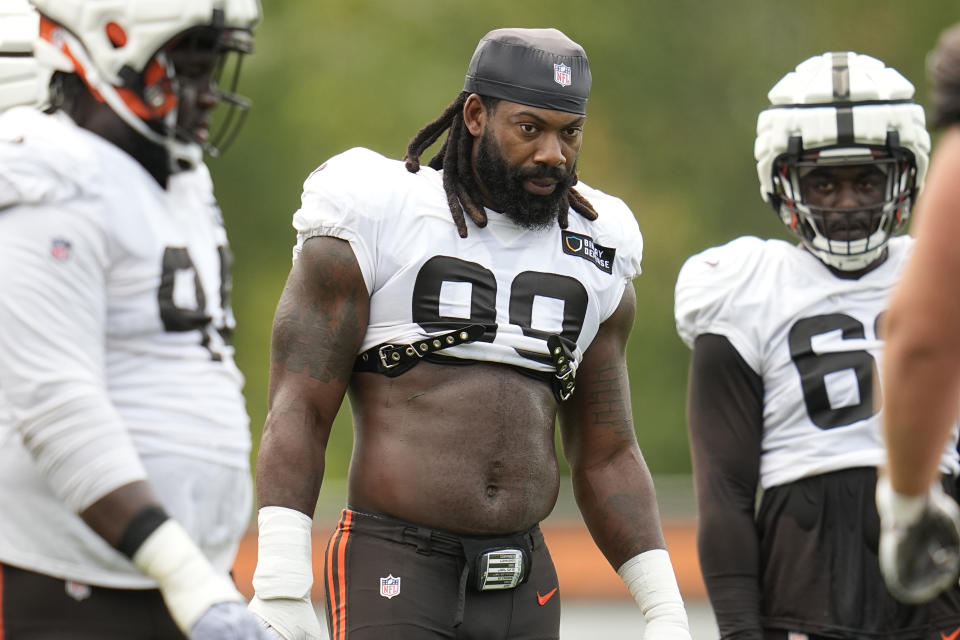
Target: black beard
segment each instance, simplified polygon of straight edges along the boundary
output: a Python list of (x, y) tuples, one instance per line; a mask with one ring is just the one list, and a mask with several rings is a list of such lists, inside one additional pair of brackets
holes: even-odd
[[(475, 167), (480, 180), (495, 200), (493, 208), (501, 212), (521, 228), (539, 230), (550, 228), (557, 219), (561, 206), (567, 206), (566, 194), (576, 181), (574, 171), (568, 172), (559, 167), (513, 168), (508, 165), (496, 145), (487, 133), (479, 141)], [(540, 179), (544, 178), (555, 179), (557, 183), (553, 192), (547, 195), (535, 195), (523, 188), (523, 182), (529, 179)]]

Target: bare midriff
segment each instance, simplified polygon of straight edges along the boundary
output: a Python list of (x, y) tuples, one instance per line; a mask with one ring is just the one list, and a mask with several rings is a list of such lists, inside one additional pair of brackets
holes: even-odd
[(482, 363), (460, 366), (424, 362), (394, 379), (374, 373), (355, 374), (349, 392), (354, 421), (354, 449), (349, 476), (348, 505), (357, 510), (382, 514), (424, 526), (467, 535), (500, 534), (526, 530), (546, 518), (556, 503), (560, 478), (553, 436), (557, 405), (548, 385), (504, 365)]

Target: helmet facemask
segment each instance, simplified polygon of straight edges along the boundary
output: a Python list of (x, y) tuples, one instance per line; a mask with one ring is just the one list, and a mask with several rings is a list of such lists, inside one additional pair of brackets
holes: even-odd
[[(233, 30), (201, 27), (188, 32), (170, 46), (168, 56), (173, 62), (174, 73), (172, 82), (178, 105), (176, 119), (167, 124), (166, 134), (181, 144), (195, 145), (211, 156), (217, 157), (232, 143), (245, 121), (250, 101), (237, 93), (243, 58), (252, 51), (252, 38), (248, 32)], [(206, 93), (204, 100), (215, 102), (217, 106), (211, 110), (209, 123), (206, 116), (198, 129), (197, 122), (187, 122), (197, 110), (198, 95), (201, 91)], [(186, 79), (198, 74), (207, 78), (200, 86)], [(188, 60), (185, 69), (178, 66), (180, 60)]]
[[(212, 0), (185, 2), (177, 9), (173, 6), (164, 8), (168, 36), (152, 22), (132, 20), (122, 6), (91, 3), (73, 9), (43, 0), (53, 18), (41, 15), (41, 42), (49, 64), (57, 70), (78, 75), (95, 99), (104, 103), (135, 132), (166, 151), (172, 173), (201, 164), (204, 151), (216, 157), (232, 142), (244, 120), (249, 101), (236, 93), (242, 58), (252, 51), (252, 28), (259, 16), (259, 4), (254, 0)], [(62, 25), (54, 19), (60, 11), (71, 26)], [(89, 10), (94, 19), (84, 20), (81, 11)]]
[[(857, 271), (868, 267), (881, 257), (888, 240), (906, 225), (916, 193), (917, 165), (912, 153), (898, 144), (896, 132), (890, 132), (887, 146), (853, 145), (804, 150), (800, 137), (791, 137), (787, 151), (773, 162), (771, 179), (774, 189), (770, 201), (788, 229), (798, 237), (807, 249), (827, 265), (842, 271)], [(819, 170), (863, 168), (864, 181), (878, 181), (876, 203), (868, 202), (850, 207), (833, 207), (814, 204), (804, 195), (803, 178)]]
[[(922, 107), (913, 101), (914, 87), (903, 75), (876, 58), (848, 51), (824, 53), (807, 59), (780, 79), (767, 94), (771, 104), (757, 118), (757, 135), (754, 146), (761, 196), (810, 252), (832, 269), (853, 273), (876, 266), (885, 255), (886, 242), (904, 227), (924, 180), (929, 159), (930, 139)], [(804, 195), (804, 177), (812, 174), (810, 195), (814, 201)]]

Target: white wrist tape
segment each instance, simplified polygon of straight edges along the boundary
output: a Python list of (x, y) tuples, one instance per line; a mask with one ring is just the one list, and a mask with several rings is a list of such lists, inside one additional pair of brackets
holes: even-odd
[(312, 559), (312, 519), (298, 510), (275, 506), (260, 508), (258, 515), (258, 560), (253, 579), (253, 584), (257, 597), (266, 600), (278, 598), (303, 599), (308, 600), (313, 582)]
[(312, 519), (301, 512), (288, 508), (271, 506), (260, 508), (258, 515), (258, 560), (253, 579), (255, 594), (249, 605), (250, 610), (264, 620), (279, 637), (290, 640), (319, 640), (327, 636), (322, 631), (310, 598), (310, 592), (313, 581), (312, 560)]
[(218, 573), (206, 558), (183, 527), (173, 519), (168, 519), (149, 535), (133, 556), (133, 564), (156, 581), (169, 611), (180, 630), (187, 634), (200, 617), (214, 604), (231, 601), (244, 602), (243, 598), (227, 575)]
[[(894, 491), (887, 476), (881, 475), (877, 482), (875, 499), (878, 512), (885, 526), (895, 528), (903, 528), (911, 525), (920, 519), (929, 499), (929, 494), (915, 496), (900, 494)], [(943, 493), (939, 484), (935, 482), (930, 491), (931, 495), (937, 492)]]
[(689, 637), (689, 627), (686, 613), (668, 552), (663, 549), (654, 549), (638, 554), (623, 564), (617, 572), (626, 585), (640, 607), (647, 625), (646, 637)]

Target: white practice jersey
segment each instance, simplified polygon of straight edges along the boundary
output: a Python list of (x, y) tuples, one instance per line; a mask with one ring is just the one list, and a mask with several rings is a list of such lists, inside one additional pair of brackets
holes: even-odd
[(408, 172), (403, 163), (357, 147), (329, 160), (306, 179), (301, 207), (293, 218), (298, 237), (294, 258), (306, 240), (315, 236), (334, 236), (350, 242), (371, 296), (369, 325), (360, 351), (382, 343), (406, 344), (476, 322), (488, 326), (480, 341), (448, 348), (440, 353), (459, 358), (508, 364), (538, 371), (552, 371), (546, 347), (547, 336), (554, 333), (566, 338), (578, 357), (589, 346), (599, 327), (618, 306), (625, 287), (639, 273), (643, 240), (631, 211), (622, 201), (580, 183), (576, 186), (600, 214), (592, 223), (571, 210), (567, 230), (556, 225), (541, 231), (524, 230), (499, 213), (487, 210), (488, 224), (482, 229), (470, 223), (468, 238), (459, 237), (446, 200), (441, 173), (424, 166), (415, 174)]
[[(881, 465), (886, 458), (878, 411), (882, 398), (878, 375), (882, 362), (883, 315), (914, 243), (911, 238), (904, 236), (891, 239), (887, 261), (858, 279), (837, 278), (819, 260), (804, 249), (783, 241), (744, 237), (692, 256), (682, 267), (676, 286), (675, 317), (679, 335), (690, 348), (699, 334), (714, 334), (726, 337), (747, 364), (762, 378), (764, 390), (761, 483), (764, 489), (809, 476), (852, 467)], [(942, 455), (941, 470), (949, 474), (958, 472), (955, 426), (953, 439)]]
[(139, 588), (154, 584), (75, 515), (108, 492), (131, 481), (146, 478), (169, 514), (183, 524), (218, 569), (228, 570), (250, 517), (249, 425), (241, 390), (243, 381), (224, 336), (235, 324), (229, 305), (229, 251), (206, 166), (173, 176), (166, 191), (129, 155), (62, 116), (17, 107), (0, 117), (0, 514), (0, 562), (67, 579), (104, 586)]

